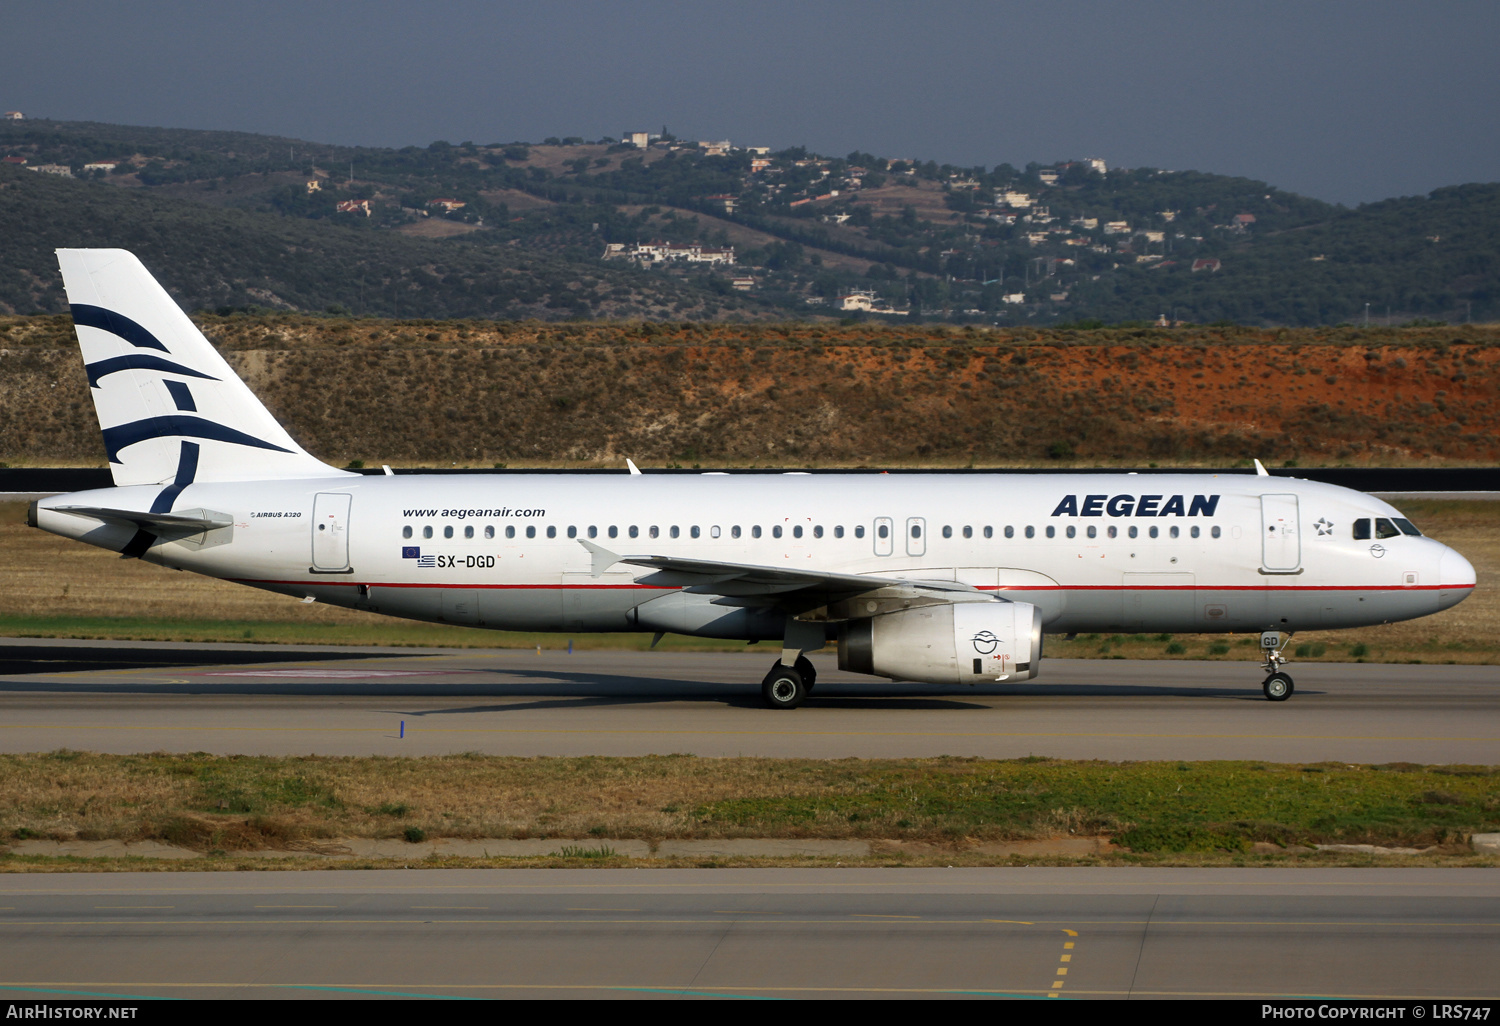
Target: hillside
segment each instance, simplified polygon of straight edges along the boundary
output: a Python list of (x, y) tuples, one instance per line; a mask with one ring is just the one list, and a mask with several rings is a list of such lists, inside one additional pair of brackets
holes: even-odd
[[(814, 320), (844, 317), (840, 299), (857, 289), (903, 318), (1008, 325), (1149, 320), (1285, 325), (1494, 320), (1500, 313), (1500, 184), (1463, 185), (1349, 209), (1293, 194), (1256, 180), (1197, 172), (1110, 168), (1092, 161), (968, 168), (852, 153), (841, 159), (794, 149), (764, 154), (737, 147), (721, 154), (665, 136), (644, 150), (606, 140), (549, 140), (544, 143), (443, 143), (398, 149), (342, 147), (250, 134), (43, 121), (0, 122), (0, 157), (63, 166), (84, 178), (95, 234), (125, 235), (109, 193), (150, 196), (164, 222), (183, 232), (200, 221), (215, 240), (240, 232), (274, 240), (289, 253), (309, 245), (342, 273), (321, 274), (304, 263), (271, 260), (273, 247), (258, 241), (234, 274), (194, 292), (194, 306), (339, 307), (374, 316), (639, 317), (708, 320), (792, 315)], [(56, 309), (34, 255), (50, 246), (47, 222), (23, 216), (0, 220), (0, 251), (18, 279), (0, 283), (0, 310)], [(632, 273), (623, 259), (603, 260), (605, 246), (656, 242), (736, 247), (734, 266), (674, 262)], [(419, 279), (400, 270), (414, 264), (458, 268)], [(403, 285), (391, 295), (368, 284), (376, 278)], [(522, 263), (517, 282), (493, 272)], [(58, 227), (85, 235), (77, 216)], [(109, 161), (113, 171), (83, 172), (96, 161)]]
[(0, 311), (60, 311), (66, 304), (53, 250), (66, 247), (118, 247), (133, 250), (188, 309), (244, 308), (358, 312), (397, 316), (561, 319), (571, 317), (767, 317), (766, 307), (732, 294), (722, 295), (678, 278), (507, 247), (478, 245), (461, 238), (437, 240), (197, 203), (0, 165)]
[[(203, 329), (298, 440), (331, 463), (420, 465), (619, 466), (627, 456), (649, 466), (955, 466), (1240, 464), (1252, 458), (1301, 464), (1494, 464), (1500, 452), (1500, 328), (1306, 330), (1180, 329), (1005, 331), (946, 327), (652, 324), (515, 324), (233, 315), (198, 317)], [(16, 465), (103, 464), (102, 447), (68, 317), (0, 318), (0, 460)]]

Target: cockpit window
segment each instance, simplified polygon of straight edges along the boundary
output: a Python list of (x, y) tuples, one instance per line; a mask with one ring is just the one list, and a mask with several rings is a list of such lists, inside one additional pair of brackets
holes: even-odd
[(1371, 521), (1368, 519), (1358, 519), (1353, 522), (1353, 533), (1352, 535), (1354, 540), (1368, 540), (1371, 536)]
[(1421, 533), (1409, 520), (1402, 518), (1392, 518), (1395, 525), (1404, 535), (1415, 537), (1421, 537)]
[(1392, 521), (1387, 518), (1375, 518), (1375, 534), (1378, 539), (1386, 539), (1394, 537), (1398, 537), (1401, 533)]

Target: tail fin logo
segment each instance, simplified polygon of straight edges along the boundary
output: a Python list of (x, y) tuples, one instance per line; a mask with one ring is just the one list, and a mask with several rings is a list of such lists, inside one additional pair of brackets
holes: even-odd
[(286, 453), (293, 451), (231, 428), (199, 417), (171, 415), (141, 420), (102, 430), (109, 462), (119, 464), (119, 452), (126, 447), (148, 440), (169, 437), (191, 437), (237, 444)]
[(95, 305), (74, 303), (70, 307), (75, 324), (97, 328), (110, 333), (128, 342), (134, 347), (156, 349), (162, 352), (169, 352), (168, 348), (147, 329), (128, 317)]
[(57, 253), (98, 420), (115, 484), (184, 487), (194, 483), (348, 476), (304, 451), (135, 255), (120, 249), (60, 249)]

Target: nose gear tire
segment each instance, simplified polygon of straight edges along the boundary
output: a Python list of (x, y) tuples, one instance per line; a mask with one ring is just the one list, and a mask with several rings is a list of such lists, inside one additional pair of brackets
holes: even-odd
[(1277, 672), (1267, 677), (1263, 683), (1263, 691), (1266, 698), (1271, 701), (1285, 701), (1294, 693), (1294, 686), (1292, 678), (1285, 673)]

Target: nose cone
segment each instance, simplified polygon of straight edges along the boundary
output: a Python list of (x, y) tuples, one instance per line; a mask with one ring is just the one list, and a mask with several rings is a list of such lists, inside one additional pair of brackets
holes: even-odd
[(1440, 560), (1439, 571), (1439, 607), (1445, 609), (1457, 604), (1471, 593), (1476, 583), (1476, 575), (1472, 564), (1463, 556), (1451, 548), (1445, 548)]

